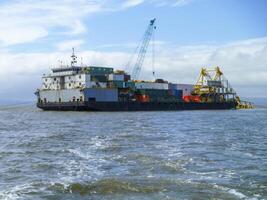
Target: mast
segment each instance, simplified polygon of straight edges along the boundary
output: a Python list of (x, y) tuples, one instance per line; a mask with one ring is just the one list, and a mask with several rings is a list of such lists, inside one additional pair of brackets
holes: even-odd
[(73, 47), (72, 50), (73, 51), (71, 57), (72, 61), (71, 59), (71, 67), (72, 67), (76, 66), (74, 65), (77, 64), (77, 56), (75, 55), (75, 51)]

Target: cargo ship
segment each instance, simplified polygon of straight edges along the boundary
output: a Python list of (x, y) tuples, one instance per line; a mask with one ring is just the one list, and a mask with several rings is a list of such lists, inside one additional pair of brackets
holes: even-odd
[[(222, 79), (223, 74), (218, 66), (213, 70), (202, 69), (200, 76), (196, 84), (181, 84), (171, 83), (162, 79), (158, 79), (154, 81), (148, 81), (132, 80), (130, 75), (124, 71), (118, 70), (114, 70), (113, 68), (92, 66), (74, 66), (56, 68), (52, 69), (52, 73), (42, 77), (42, 85), (40, 89), (37, 89), (36, 94), (38, 99), (37, 106), (44, 110), (69, 111), (156, 111), (179, 110), (213, 110), (245, 108), (250, 108), (252, 105), (246, 102), (241, 102), (236, 93), (230, 86), (227, 80)], [(214, 78), (211, 78), (210, 71), (215, 73)]]
[(252, 104), (248, 102), (242, 102), (223, 74), (219, 67), (211, 70), (202, 67), (201, 72), (196, 84), (182, 84), (172, 83), (163, 79), (156, 79), (152, 81), (139, 80), (139, 76), (149, 42), (152, 37), (155, 30), (155, 19), (151, 20), (143, 38), (136, 61), (131, 74), (123, 70), (113, 70), (115, 68), (98, 66), (83, 66), (77, 64), (77, 58), (73, 49), (71, 57), (71, 62), (69, 66), (62, 66), (52, 69), (52, 73), (42, 76), (42, 86), (35, 93), (38, 99), (37, 107), (43, 110), (66, 111), (142, 111), (197, 110), (217, 110), (228, 109), (253, 108)]

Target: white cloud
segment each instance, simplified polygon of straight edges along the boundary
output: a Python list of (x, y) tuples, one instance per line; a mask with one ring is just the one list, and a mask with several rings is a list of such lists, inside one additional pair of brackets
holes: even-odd
[(187, 4), (191, 0), (44, 0), (40, 1), (34, 0), (11, 0), (4, 3), (0, 3), (0, 49), (11, 45), (24, 43), (28, 42), (32, 42), (36, 40), (50, 35), (51, 32), (60, 34), (64, 33), (74, 35), (80, 34), (86, 32), (86, 27), (83, 21), (86, 16), (100, 12), (110, 12), (119, 11), (145, 3), (157, 5), (178, 6)]
[[(100, 45), (96, 46), (97, 49), (101, 49), (114, 48), (128, 48), (126, 49), (132, 48), (130, 49), (136, 48), (139, 44), (135, 42), (131, 42), (133, 43), (122, 43), (108, 44)], [(154, 43), (155, 45), (160, 46), (165, 45), (166, 43), (165, 41), (161, 41), (157, 40), (158, 41), (154, 41)], [(153, 44), (152, 40), (150, 43), (150, 45)]]
[(18, 0), (16, 1), (11, 1), (5, 4), (0, 4), (0, 46), (6, 46), (21, 43), (30, 42), (48, 35), (50, 33), (50, 29), (57, 29), (58, 32), (66, 32), (70, 34), (79, 34), (84, 32), (87, 30), (82, 22), (84, 16), (98, 12), (102, 10), (102, 4), (97, 1), (77, 0), (67, 0), (63, 1), (59, 0), (45, 0), (41, 1), (29, 0)]
[(178, 6), (183, 6), (188, 4), (192, 2), (192, 0), (177, 0), (171, 5), (175, 7)]
[[(230, 43), (223, 45), (180, 46), (168, 47), (168, 44), (157, 46), (156, 63), (156, 74), (158, 78), (164, 78), (172, 82), (187, 83), (194, 83), (202, 66), (211, 67), (220, 66), (230, 82), (242, 96), (267, 96), (267, 91), (266, 87), (267, 83), (267, 38), (260, 38), (258, 39)], [(70, 52), (54, 53), (49, 53), (13, 54), (4, 51), (0, 55), (0, 90), (1, 96), (9, 96), (18, 95), (16, 91), (25, 91), (20, 95), (29, 98), (33, 97), (33, 91), (39, 86), (41, 75), (46, 72), (52, 67), (58, 66), (58, 60), (69, 61)], [(77, 53), (79, 58), (83, 56), (83, 63), (93, 65), (113, 67), (122, 70), (132, 55), (120, 52), (85, 51)], [(151, 57), (148, 55), (145, 61), (141, 74), (144, 79), (152, 79)], [(74, 43), (81, 43), (81, 41), (74, 41)]]
[(134, 7), (143, 3), (145, 1), (143, 0), (126, 0), (122, 5), (123, 9), (124, 8)]
[(85, 42), (82, 40), (71, 40), (67, 41), (61, 42), (56, 45), (58, 50), (61, 51), (69, 51), (73, 48), (78, 48)]
[(48, 32), (44, 29), (40, 27), (14, 27), (10, 28), (2, 28), (0, 32), (0, 46), (5, 46), (22, 43), (31, 42), (31, 41), (48, 35)]
[(192, 2), (194, 0), (150, 0), (150, 2), (155, 4), (157, 6), (166, 6), (177, 7), (186, 5)]
[[(157, 69), (164, 65), (163, 73), (173, 79), (178, 75), (180, 80), (175, 81), (192, 82), (192, 74), (196, 78), (200, 68), (204, 66), (209, 67), (221, 66), (230, 82), (237, 86), (253, 86), (255, 87), (267, 84), (267, 38), (261, 38), (259, 39), (242, 41), (238, 42), (230, 43), (223, 45), (213, 45), (191, 46), (180, 47), (172, 49), (160, 50), (161, 55), (158, 59)], [(171, 71), (175, 72), (172, 74), (169, 72)]]

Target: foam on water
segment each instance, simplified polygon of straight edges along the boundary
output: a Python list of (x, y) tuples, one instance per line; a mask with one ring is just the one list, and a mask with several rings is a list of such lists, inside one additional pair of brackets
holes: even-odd
[(229, 189), (228, 192), (229, 193), (234, 195), (241, 199), (248, 199), (248, 197), (240, 192), (236, 191), (238, 190), (233, 189)]

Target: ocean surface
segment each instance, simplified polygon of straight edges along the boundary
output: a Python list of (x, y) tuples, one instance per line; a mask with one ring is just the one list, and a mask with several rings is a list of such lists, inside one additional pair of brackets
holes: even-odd
[(189, 111), (167, 112), (116, 112), (112, 113), (74, 112), (47, 112), (41, 111), (32, 105), (21, 105), (19, 106), (0, 106), (0, 199), (20, 199), (31, 200), (48, 199), (55, 200), (59, 199), (70, 200), (85, 199), (104, 200), (117, 199), (144, 200), (207, 199), (267, 199), (267, 109), (218, 111)]

